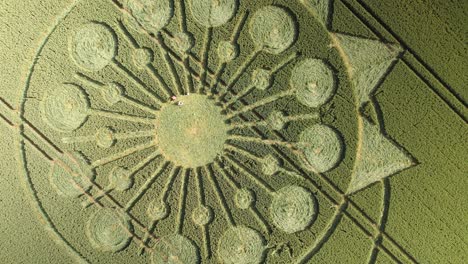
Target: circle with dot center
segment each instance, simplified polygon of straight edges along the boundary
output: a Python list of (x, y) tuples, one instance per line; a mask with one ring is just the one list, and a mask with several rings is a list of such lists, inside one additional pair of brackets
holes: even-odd
[(157, 119), (156, 132), (157, 139), (161, 151), (166, 158), (180, 166), (193, 168), (205, 165), (213, 161), (216, 157), (223, 150), (224, 144), (228, 136), (228, 127), (221, 113), (222, 109), (216, 105), (212, 100), (205, 96), (196, 94), (177, 97), (177, 102), (172, 102), (163, 106)]

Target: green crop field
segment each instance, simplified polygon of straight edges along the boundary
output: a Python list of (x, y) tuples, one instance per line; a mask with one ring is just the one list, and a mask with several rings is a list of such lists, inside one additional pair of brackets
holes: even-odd
[(468, 3), (464, 1), (303, 0), (71, 0), (57, 1), (49, 0), (5, 1), (0, 6), (0, 135), (0, 207), (0, 263), (226, 263), (239, 264), (272, 263), (468, 263), (468, 190), (467, 29)]

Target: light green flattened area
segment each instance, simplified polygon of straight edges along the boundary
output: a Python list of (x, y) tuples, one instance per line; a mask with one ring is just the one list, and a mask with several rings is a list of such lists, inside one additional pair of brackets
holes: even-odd
[(93, 214), (88, 220), (87, 225), (86, 233), (92, 245), (97, 249), (105, 252), (106, 251), (116, 252), (125, 248), (130, 241), (131, 233), (133, 228), (124, 215), (110, 208), (106, 208), (104, 209), (100, 209)]
[(124, 0), (124, 7), (126, 8), (130, 15), (128, 18), (131, 22), (136, 28), (140, 27), (145, 30), (152, 33), (157, 33), (164, 27), (168, 24), (173, 15), (174, 10), (172, 5), (174, 5), (173, 0)]
[(265, 248), (264, 241), (260, 234), (254, 230), (244, 226), (240, 226), (238, 227), (233, 227), (227, 230), (220, 239), (217, 252), (221, 263), (232, 264), (249, 264), (260, 263), (263, 261)]
[(58, 85), (58, 87), (51, 88), (50, 92), (42, 103), (41, 108), (43, 119), (50, 124), (50, 126), (59, 131), (66, 132), (72, 131), (80, 127), (86, 120), (88, 118), (89, 104), (88, 98), (81, 87), (74, 85)]
[(195, 168), (207, 164), (216, 158), (221, 152), (228, 135), (227, 134), (228, 128), (221, 113), (221, 108), (215, 105), (215, 102), (203, 95), (192, 94), (179, 97), (176, 102), (169, 103), (163, 107), (157, 117), (156, 130), (156, 139), (164, 156), (181, 166)]
[(468, 5), (459, 1), (435, 1), (307, 0), (105, 0), (21, 1), (5, 0), (0, 7), (0, 136), (0, 258), (2, 263), (174, 263), (201, 264), (352, 263), (466, 263), (468, 208), (464, 202), (467, 188), (467, 112), (465, 19)]
[(152, 264), (166, 264), (189, 263), (200, 263), (200, 259), (197, 247), (187, 238), (180, 235), (170, 235), (172, 236), (162, 237), (161, 239), (155, 246), (152, 255)]
[(271, 204), (270, 211), (272, 216), (273, 222), (278, 228), (287, 233), (293, 233), (301, 231), (307, 228), (312, 222), (318, 210), (315, 204), (311, 193), (302, 187), (296, 186), (287, 186), (278, 191)]
[(412, 160), (401, 148), (381, 134), (378, 127), (369, 123), (367, 120), (363, 120), (362, 141), (360, 144), (358, 154), (360, 157), (356, 163), (350, 184), (347, 191), (349, 193), (355, 192), (371, 184), (379, 181), (387, 177), (414, 165)]
[(397, 60), (397, 55), (401, 52), (401, 48), (396, 45), (392, 45), (373, 40), (338, 34), (337, 37), (340, 46), (345, 53), (350, 63), (349, 73), (358, 93), (358, 97), (361, 103), (368, 101), (372, 92), (374, 92), (381, 77), (384, 76), (393, 61)]

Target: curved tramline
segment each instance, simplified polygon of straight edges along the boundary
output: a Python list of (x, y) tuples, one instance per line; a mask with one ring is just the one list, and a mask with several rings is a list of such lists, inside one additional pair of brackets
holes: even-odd
[[(399, 48), (376, 41), (330, 32), (327, 21), (332, 14), (327, 1), (282, 1), (274, 5), (256, 1), (220, 0), (141, 0), (91, 1), (83, 0), (77, 2), (56, 25), (43, 44), (32, 67), (24, 98), (33, 95), (40, 100), (25, 99), (21, 113), (23, 120), (36, 120), (22, 125), (23, 144), (22, 155), (29, 187), (38, 208), (58, 240), (80, 261), (123, 263), (307, 263), (317, 255), (345, 216), (362, 229), (357, 216), (347, 211), (351, 208), (371, 226), (378, 226), (353, 200), (351, 195), (414, 164), (412, 158), (394, 142), (385, 137), (379, 122), (363, 115), (362, 107), (372, 105), (370, 98), (399, 52)], [(381, 228), (370, 232), (363, 230), (372, 243), (371, 254), (381, 251), (396, 258), (377, 237), (392, 245), (396, 243)], [(31, 142), (46, 155), (39, 156), (26, 141)]]

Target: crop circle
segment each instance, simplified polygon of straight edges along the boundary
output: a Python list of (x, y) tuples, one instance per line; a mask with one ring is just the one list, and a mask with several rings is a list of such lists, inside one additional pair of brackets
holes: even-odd
[(45, 121), (54, 129), (61, 132), (72, 132), (81, 126), (88, 118), (89, 104), (87, 96), (80, 86), (64, 84), (57, 87), (50, 92), (42, 102), (42, 114)]
[(342, 157), (343, 148), (341, 139), (336, 131), (328, 126), (319, 124), (316, 124), (303, 131), (300, 136), (300, 141), (298, 145), (303, 152), (307, 162), (316, 172), (327, 172), (338, 164)]
[(291, 76), (291, 86), (297, 91), (296, 96), (300, 102), (307, 106), (316, 108), (327, 102), (332, 96), (335, 89), (335, 83), (333, 71), (321, 60), (315, 59), (306, 59), (296, 65)]
[(291, 234), (306, 229), (312, 222), (316, 213), (316, 205), (311, 193), (307, 190), (298, 186), (289, 186), (283, 188), (277, 192), (272, 202), (270, 209), (272, 219), (275, 226), (284, 232)]
[(231, 227), (221, 236), (218, 246), (218, 253), (221, 263), (230, 264), (247, 264), (262, 263), (264, 256), (264, 252), (266, 248), (263, 237), (255, 230), (244, 226), (240, 226), (238, 227)]
[(149, 205), (147, 209), (147, 214), (151, 219), (156, 220), (161, 220), (165, 218), (169, 215), (169, 208), (167, 204), (158, 200), (153, 200)]
[(257, 48), (266, 52), (274, 54), (279, 54), (292, 46), (295, 40), (297, 32), (297, 28), (293, 19), (289, 13), (283, 8), (275, 6), (266, 6), (255, 12), (250, 25), (250, 31), (251, 37)]
[(217, 27), (222, 25), (229, 21), (234, 15), (237, 9), (237, 0), (191, 0), (191, 8), (192, 14), (196, 22), (200, 24), (205, 27)]
[(131, 17), (129, 18), (132, 22), (135, 28), (141, 27), (145, 30), (151, 33), (155, 34), (157, 33), (168, 24), (173, 15), (173, 0), (126, 0), (125, 5), (129, 12)]
[(243, 188), (238, 190), (237, 191), (234, 198), (235, 198), (235, 203), (237, 207), (244, 210), (250, 208), (253, 204), (255, 201), (255, 197), (254, 193), (251, 190)]
[(86, 233), (93, 247), (102, 251), (116, 252), (125, 248), (130, 242), (132, 227), (128, 220), (120, 213), (114, 209), (108, 208), (102, 208), (97, 211), (89, 218), (86, 229)]
[(185, 237), (176, 233), (175, 235), (166, 236), (161, 238), (153, 248), (153, 251), (151, 259), (153, 264), (166, 264), (187, 263), (191, 263), (195, 264), (200, 262), (199, 252), (197, 247), (192, 241)]
[(157, 136), (161, 151), (169, 159), (179, 165), (193, 168), (204, 165), (214, 160), (221, 152), (228, 135), (227, 134), (228, 128), (221, 113), (221, 108), (215, 105), (213, 101), (202, 95), (194, 94), (186, 96), (182, 96), (178, 98), (179, 102), (183, 102), (183, 107), (176, 104), (167, 104), (161, 109), (157, 123)]
[(117, 41), (112, 30), (103, 24), (95, 23), (90, 23), (82, 26), (71, 38), (71, 54), (76, 64), (80, 67), (88, 71), (99, 71), (108, 65), (112, 60), (116, 54)]
[(199, 226), (204, 226), (208, 224), (212, 221), (213, 217), (213, 212), (211, 208), (206, 206), (197, 206), (192, 213), (192, 219), (195, 224)]

